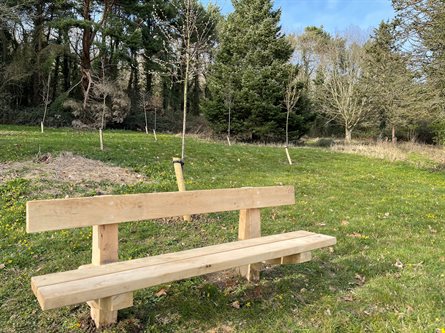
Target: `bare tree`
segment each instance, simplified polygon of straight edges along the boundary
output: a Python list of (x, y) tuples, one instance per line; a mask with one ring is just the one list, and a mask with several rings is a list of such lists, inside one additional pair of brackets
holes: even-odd
[(194, 76), (199, 75), (205, 61), (205, 53), (211, 41), (215, 25), (213, 19), (196, 0), (179, 0), (172, 2), (176, 9), (181, 20), (175, 25), (160, 18), (165, 17), (159, 8), (155, 8), (155, 20), (166, 40), (165, 49), (166, 53), (170, 55), (166, 61), (156, 59), (170, 76), (176, 78), (176, 82), (183, 82), (183, 108), (182, 131), (181, 160), (184, 161), (185, 157), (185, 141), (187, 114), (188, 90), (189, 82)]
[(82, 17), (86, 23), (83, 25), (82, 44), (82, 52), (80, 58), (80, 63), (82, 82), (82, 90), (84, 98), (82, 108), (85, 113), (93, 84), (93, 71), (92, 64), (94, 59), (92, 57), (92, 49), (96, 37), (99, 30), (103, 28), (115, 4), (115, 0), (105, 0), (103, 3), (103, 10), (98, 22), (93, 21), (96, 17), (93, 12), (93, 0), (84, 0), (82, 8)]
[(157, 115), (158, 111), (162, 109), (162, 99), (160, 95), (158, 94), (154, 94), (144, 93), (146, 94), (142, 94), (141, 103), (142, 101), (142, 107), (144, 111), (145, 125), (145, 131), (147, 135), (148, 133), (148, 111), (153, 111), (153, 133), (155, 141), (157, 141), (157, 137), (156, 133), (157, 129)]
[(50, 92), (51, 74), (50, 70), (48, 73), (48, 77), (45, 83), (45, 93), (43, 97), (44, 107), (44, 112), (43, 117), (41, 123), (41, 133), (44, 133), (44, 123), (46, 118), (48, 107), (51, 102), (49, 98)]
[(286, 116), (285, 141), (285, 149), (288, 161), (290, 165), (292, 165), (292, 161), (288, 151), (289, 139), (289, 118), (290, 114), (294, 109), (297, 103), (301, 96), (301, 80), (304, 79), (301, 74), (301, 69), (293, 67), (289, 72), (288, 80), (286, 85), (286, 89), (284, 98), (284, 102), (287, 112)]
[(363, 48), (357, 44), (346, 45), (345, 41), (341, 39), (337, 39), (329, 46), (329, 56), (324, 75), (324, 79), (320, 103), (321, 107), (321, 112), (329, 121), (335, 121), (344, 127), (346, 142), (351, 141), (353, 130), (359, 125), (364, 123), (369, 120), (371, 110), (368, 98), (364, 92), (366, 86), (362, 79), (362, 72)]
[(234, 101), (234, 90), (232, 84), (232, 80), (228, 80), (228, 84), (224, 87), (225, 91), (224, 98), (224, 103), (228, 110), (228, 120), (227, 137), (228, 145), (231, 146), (231, 140), (230, 142), (231, 135), (231, 131), (232, 109)]

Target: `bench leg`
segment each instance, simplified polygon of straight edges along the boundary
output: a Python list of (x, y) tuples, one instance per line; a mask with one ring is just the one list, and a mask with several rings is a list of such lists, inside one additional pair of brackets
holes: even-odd
[(117, 322), (117, 316), (118, 310), (126, 308), (133, 306), (133, 292), (129, 292), (122, 294), (116, 295), (106, 298), (89, 301), (87, 303), (90, 307), (91, 311), (90, 311), (92, 319), (94, 320), (97, 327)]
[(90, 310), (91, 316), (95, 323), (97, 328), (98, 328), (104, 325), (112, 324), (117, 322), (117, 318), (118, 310), (111, 310), (112, 304), (112, 297), (108, 297), (93, 301), (88, 303), (90, 306)]
[[(256, 209), (246, 209), (240, 210), (239, 225), (239, 240), (249, 239), (259, 237), (261, 237), (261, 225), (260, 210), (255, 208)], [(258, 281), (261, 267), (261, 263), (255, 263), (248, 265), (239, 267), (238, 270), (239, 274), (244, 277), (249, 281)]]

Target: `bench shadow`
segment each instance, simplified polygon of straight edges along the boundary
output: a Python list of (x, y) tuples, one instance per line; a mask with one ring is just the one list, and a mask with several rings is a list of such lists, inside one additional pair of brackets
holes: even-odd
[[(299, 311), (325, 297), (339, 297), (343, 293), (360, 287), (375, 277), (396, 271), (390, 262), (375, 263), (363, 256), (356, 256), (349, 258), (336, 257), (323, 252), (310, 262), (298, 265), (268, 266), (261, 272), (260, 283), (247, 282), (235, 274), (234, 270), (220, 272), (142, 290), (135, 293), (134, 307), (119, 311), (119, 321), (115, 329), (120, 332), (137, 332), (151, 330), (163, 332), (176, 331), (178, 327), (206, 327), (216, 332), (224, 330), (228, 322), (233, 323), (243, 322), (248, 327), (256, 321), (273, 317), (274, 322), (288, 312)], [(286, 310), (270, 311), (284, 294)], [(359, 275), (366, 270), (366, 277)], [(162, 288), (166, 293), (160, 292)]]

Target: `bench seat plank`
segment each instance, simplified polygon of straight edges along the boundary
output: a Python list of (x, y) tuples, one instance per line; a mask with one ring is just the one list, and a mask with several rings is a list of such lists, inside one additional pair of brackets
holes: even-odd
[(32, 286), (40, 305), (43, 310), (81, 303), (95, 299), (107, 297), (182, 279), (258, 262), (292, 255), (334, 245), (336, 241), (335, 237), (301, 231), (283, 234), (268, 236), (190, 250), (123, 262), (113, 263), (105, 265), (35, 277), (32, 278)]
[(170, 262), (216, 253), (258, 245), (279, 241), (314, 235), (314, 233), (305, 231), (296, 231), (287, 233), (249, 239), (248, 241), (238, 241), (181, 251), (181, 252), (163, 254), (151, 257), (140, 258), (121, 262), (117, 262), (99, 266), (90, 265), (82, 266), (81, 270), (78, 269), (69, 271), (53, 273), (40, 276), (31, 277), (31, 281), (33, 289), (37, 286), (39, 287), (86, 278), (103, 275), (109, 273), (113, 273)]

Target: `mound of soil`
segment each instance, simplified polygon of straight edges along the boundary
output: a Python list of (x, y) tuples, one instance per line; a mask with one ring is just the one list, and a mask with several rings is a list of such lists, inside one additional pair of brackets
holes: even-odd
[(130, 170), (120, 167), (109, 165), (103, 162), (82, 157), (69, 152), (65, 152), (53, 157), (50, 153), (42, 155), (31, 161), (4, 163), (0, 163), (0, 184), (15, 178), (22, 178), (30, 180), (35, 184), (39, 185), (46, 184), (50, 193), (56, 194), (61, 191), (50, 191), (51, 187), (60, 187), (64, 185), (70, 187), (79, 187), (82, 189), (93, 189), (99, 192), (106, 192), (110, 189), (103, 184), (112, 185), (117, 185), (134, 184), (143, 181), (147, 181), (145, 177)]

